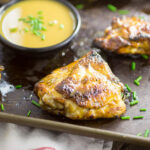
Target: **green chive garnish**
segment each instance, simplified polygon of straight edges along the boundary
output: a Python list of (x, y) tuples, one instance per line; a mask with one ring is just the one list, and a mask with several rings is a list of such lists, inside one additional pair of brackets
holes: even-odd
[(142, 136), (142, 133), (138, 133), (137, 136)]
[(39, 20), (40, 25), (41, 24), (43, 24), (45, 23), (41, 20)]
[(38, 107), (40, 107), (40, 104), (33, 100), (32, 99), (32, 104), (33, 104)]
[(126, 87), (129, 92), (131, 92), (131, 89), (128, 84), (125, 84)]
[(131, 67), (131, 68), (134, 72), (136, 68), (136, 63), (134, 62), (132, 62)]
[(4, 110), (4, 106), (5, 105), (1, 104), (1, 111), (4, 111), (5, 109)]
[(27, 32), (30, 30), (28, 28), (24, 28), (24, 31)]
[(76, 8), (80, 10), (84, 8), (84, 5), (83, 4), (79, 4), (75, 6), (77, 7)]
[(32, 20), (35, 18), (32, 16), (28, 16), (29, 19)]
[(37, 36), (41, 36), (41, 32), (37, 31), (33, 31), (33, 33)]
[(139, 103), (139, 101), (137, 100), (133, 100), (135, 101), (130, 102), (130, 106), (133, 106)]
[(12, 28), (11, 27), (10, 32), (14, 33), (18, 31), (18, 28)]
[(43, 13), (43, 11), (38, 11), (38, 15), (42, 15)]
[(26, 18), (19, 18), (19, 21), (21, 21), (25, 22), (26, 20)]
[(147, 109), (145, 108), (141, 108), (140, 111), (147, 111)]
[(60, 29), (64, 29), (64, 25), (62, 24), (60, 24)]
[(47, 27), (42, 26), (41, 30), (42, 29), (44, 31), (48, 30), (45, 28)]
[(138, 86), (140, 85), (140, 80), (142, 80), (142, 76), (139, 76), (135, 81), (134, 79), (134, 83)]
[(142, 81), (142, 76), (140, 76), (135, 80), (139, 82), (141, 79)]
[(28, 118), (29, 117), (31, 113), (30, 109), (27, 114)]
[(43, 19), (42, 12), (43, 11), (39, 11), (38, 14), (39, 15), (41, 15), (36, 17), (30, 16), (25, 17), (27, 18), (20, 18), (19, 21), (23, 21), (22, 22), (27, 24), (31, 27), (29, 29), (27, 28), (24, 29), (25, 32), (31, 31), (34, 35), (41, 37), (42, 40), (45, 40), (45, 35), (42, 34), (42, 31), (46, 31), (46, 27), (43, 26), (44, 23), (42, 19)]
[(107, 7), (110, 11), (116, 12), (117, 10), (117, 9), (114, 5), (110, 4), (108, 4)]
[(150, 130), (148, 129), (146, 129), (144, 135), (144, 137), (148, 137), (150, 132)]
[(145, 117), (143, 116), (134, 116), (133, 119), (143, 119)]
[(134, 90), (133, 95), (133, 99), (136, 100), (136, 92)]
[(135, 83), (138, 87), (140, 84), (140, 82), (136, 80), (134, 80), (134, 85)]
[(45, 35), (42, 35), (41, 38), (41, 40), (45, 40)]
[(16, 85), (16, 89), (18, 89), (22, 88), (22, 85)]
[(44, 19), (44, 17), (42, 16), (38, 16), (39, 19)]
[(149, 57), (147, 55), (143, 54), (141, 55), (146, 61)]
[(130, 116), (123, 116), (119, 118), (123, 119), (121, 120), (130, 120)]

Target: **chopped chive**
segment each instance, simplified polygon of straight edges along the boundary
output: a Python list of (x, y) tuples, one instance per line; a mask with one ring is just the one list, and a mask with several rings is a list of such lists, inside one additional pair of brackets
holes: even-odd
[(31, 32), (35, 35), (38, 36), (43, 40), (45, 40), (45, 35), (42, 34), (42, 31), (46, 31), (46, 27), (43, 26), (44, 22), (42, 21), (43, 17), (42, 15), (42, 11), (38, 11), (40, 12), (37, 12), (39, 16), (38, 17), (28, 16), (25, 18), (20, 18), (19, 21), (21, 21), (29, 25), (31, 27), (29, 29), (25, 28), (24, 31), (26, 32), (30, 31)]
[(43, 24), (45, 23), (41, 20), (39, 20), (37, 21), (41, 24)]
[(131, 67), (131, 68), (134, 72), (136, 68), (136, 63), (134, 62), (132, 62)]
[(138, 133), (137, 136), (142, 136), (142, 133)]
[(127, 10), (118, 10), (118, 13), (122, 15), (125, 15), (129, 13), (129, 11)]
[(135, 83), (138, 87), (140, 84), (140, 82), (136, 80), (134, 80), (134, 85)]
[(142, 76), (140, 76), (135, 80), (139, 82), (141, 79), (142, 81)]
[(148, 137), (150, 132), (150, 130), (148, 129), (146, 129), (144, 135), (144, 137)]
[(41, 30), (42, 29), (44, 31), (48, 30), (45, 28), (47, 27), (42, 26)]
[(38, 32), (39, 31), (42, 30), (43, 27), (41, 23), (39, 23), (37, 27)]
[(141, 108), (140, 111), (147, 111), (147, 109), (145, 108)]
[(125, 84), (126, 87), (129, 92), (131, 92), (131, 89), (128, 84)]
[(41, 36), (41, 32), (37, 31), (34, 30), (33, 33), (37, 36)]
[(107, 7), (110, 11), (116, 12), (117, 10), (117, 9), (114, 5), (110, 4), (108, 4)]
[(12, 28), (11, 27), (10, 32), (14, 32), (13, 33), (18, 31), (18, 28)]
[(22, 88), (22, 85), (17, 85), (15, 86), (17, 90), (18, 89)]
[(32, 99), (32, 104), (33, 104), (38, 107), (40, 107), (40, 104), (33, 100)]
[(25, 29), (24, 27), (24, 31), (27, 32), (30, 30), (26, 27)]
[(76, 5), (76, 8), (80, 10), (84, 8), (84, 4), (80, 4)]
[(38, 16), (39, 19), (44, 19), (44, 17), (42, 16)]
[(4, 111), (5, 109), (3, 104), (1, 104), (1, 111)]
[(143, 116), (134, 116), (133, 119), (143, 119), (145, 117)]
[(29, 117), (31, 113), (30, 109), (27, 114), (28, 118)]
[(133, 95), (133, 99), (136, 100), (136, 92), (134, 90)]
[(29, 19), (32, 20), (35, 18), (32, 16), (28, 16)]
[(17, 20), (25, 22), (26, 20), (26, 18), (20, 18)]
[(62, 24), (60, 24), (60, 29), (64, 29), (64, 25)]
[(45, 40), (45, 36), (44, 33), (41, 37), (41, 40)]
[(133, 106), (139, 103), (139, 101), (137, 100), (133, 100), (135, 101), (130, 102), (130, 106)]
[(43, 11), (38, 11), (38, 15), (42, 15), (43, 13)]
[(143, 54), (141, 55), (146, 61), (149, 57), (147, 55)]
[(26, 23), (32, 25), (34, 24), (34, 20), (27, 20), (23, 23)]
[(130, 120), (130, 116), (123, 116), (119, 118), (123, 119), (121, 120)]
[(142, 76), (139, 76), (135, 81), (134, 79), (134, 83), (138, 86), (140, 85), (140, 80), (142, 80)]

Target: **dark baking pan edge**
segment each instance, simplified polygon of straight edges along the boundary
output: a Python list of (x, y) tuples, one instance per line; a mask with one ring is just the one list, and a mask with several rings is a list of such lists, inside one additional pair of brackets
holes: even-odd
[(150, 146), (150, 138), (139, 137), (132, 135), (121, 133), (105, 130), (101, 129), (97, 129), (88, 127), (85, 126), (85, 127), (77, 125), (75, 125), (67, 123), (63, 123), (55, 121), (41, 119), (29, 117), (26, 117), (18, 115), (11, 114), (0, 112), (0, 122), (4, 122), (18, 124), (27, 126), (41, 128), (56, 131), (64, 132), (73, 134), (86, 136), (91, 137), (106, 139), (116, 141), (126, 142), (129, 143), (133, 143), (137, 145)]

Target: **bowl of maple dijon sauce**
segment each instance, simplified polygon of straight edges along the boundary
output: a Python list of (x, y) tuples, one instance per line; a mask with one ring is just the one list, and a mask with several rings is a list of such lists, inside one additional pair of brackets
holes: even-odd
[(70, 42), (75, 36), (78, 32), (80, 28), (81, 24), (81, 19), (79, 13), (73, 5), (66, 1), (62, 0), (16, 0), (2, 6), (0, 10), (0, 41), (4, 44), (20, 52), (33, 53), (39, 53), (46, 52), (58, 49), (64, 46)]

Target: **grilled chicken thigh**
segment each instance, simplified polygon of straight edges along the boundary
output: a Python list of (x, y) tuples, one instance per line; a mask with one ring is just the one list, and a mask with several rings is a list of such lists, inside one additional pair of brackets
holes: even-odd
[(40, 99), (40, 103), (41, 107), (51, 113), (59, 115), (63, 115), (71, 119), (86, 120), (100, 118), (111, 118), (122, 115), (126, 111), (126, 106), (123, 100), (122, 95), (124, 91), (124, 86), (119, 80), (112, 72), (107, 64), (96, 51), (91, 51), (86, 55), (78, 60), (64, 67), (56, 69), (49, 75), (44, 78), (35, 85), (35, 90)]
[(106, 29), (105, 32), (104, 36), (99, 38), (96, 38), (94, 42), (97, 47), (107, 50), (111, 52), (115, 52), (119, 54), (146, 54), (150, 55), (150, 23), (147, 22), (136, 17), (125, 17), (121, 18), (113, 18), (113, 20), (111, 26)]

